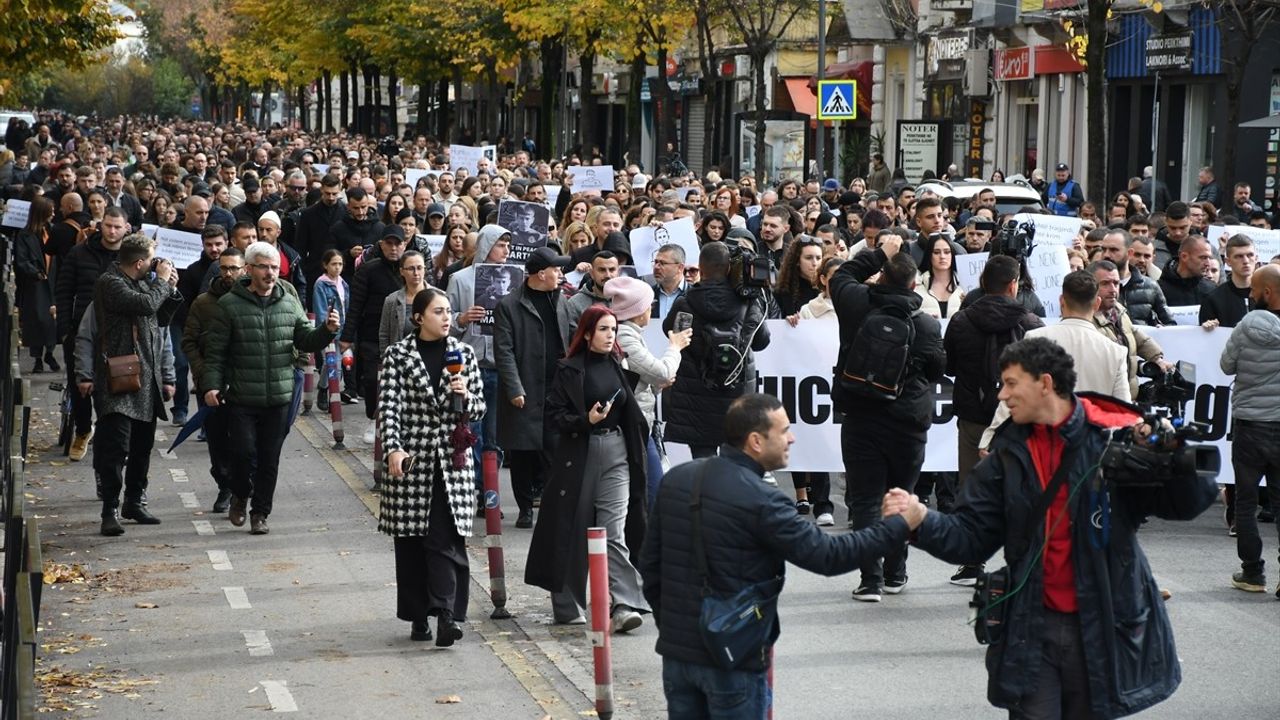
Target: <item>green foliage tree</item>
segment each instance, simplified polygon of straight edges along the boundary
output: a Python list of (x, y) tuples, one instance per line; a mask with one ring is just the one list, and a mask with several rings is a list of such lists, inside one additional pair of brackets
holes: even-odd
[(119, 38), (115, 19), (111, 14), (106, 0), (43, 0), (39, 2), (19, 1), (5, 3), (3, 14), (3, 30), (0, 34), (0, 99), (26, 76), (60, 64), (72, 68), (82, 68)]

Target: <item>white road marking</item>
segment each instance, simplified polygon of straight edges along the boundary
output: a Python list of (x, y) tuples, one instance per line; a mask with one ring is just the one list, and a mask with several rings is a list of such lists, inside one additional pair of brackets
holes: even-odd
[(191, 509), (199, 508), (198, 500), (194, 492), (180, 492), (178, 493), (184, 508)]
[(296, 712), (298, 708), (296, 703), (286, 686), (286, 681), (275, 681), (266, 680), (259, 682), (267, 694), (268, 699), (274, 712)]
[(192, 523), (197, 534), (201, 536), (212, 536), (216, 534), (211, 522), (206, 520), (193, 520)]
[(214, 570), (221, 571), (231, 571), (233, 567), (229, 559), (227, 552), (222, 550), (208, 550), (207, 554)]
[(188, 482), (188, 476), (185, 469), (175, 468), (170, 468), (169, 470), (172, 480), (176, 483), (184, 483)]
[(252, 609), (248, 599), (244, 587), (223, 587), (222, 589), (231, 609)]
[(244, 638), (250, 657), (261, 657), (273, 655), (273, 649), (264, 630), (243, 630), (242, 634)]

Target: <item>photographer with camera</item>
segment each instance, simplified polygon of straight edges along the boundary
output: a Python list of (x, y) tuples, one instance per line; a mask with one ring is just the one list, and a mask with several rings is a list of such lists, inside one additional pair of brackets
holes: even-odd
[[(1260, 267), (1251, 276), (1253, 310), (1234, 328), (1220, 358), (1221, 370), (1236, 376), (1232, 396), (1232, 462), (1235, 480), (1234, 514), (1238, 554), (1243, 570), (1232, 575), (1232, 586), (1248, 592), (1266, 592), (1262, 544), (1257, 519), (1260, 479), (1265, 473), (1270, 489), (1280, 478), (1280, 404), (1276, 401), (1280, 388), (1280, 298), (1280, 267), (1269, 263)], [(1269, 493), (1273, 512), (1280, 510), (1280, 493), (1272, 489)], [(1279, 583), (1276, 592), (1280, 600)]]
[(663, 333), (684, 330), (676, 327), (676, 320), (684, 314), (693, 330), (690, 346), (683, 354), (674, 385), (664, 393), (665, 440), (689, 445), (694, 458), (713, 456), (723, 441), (724, 417), (731, 403), (746, 392), (754, 390), (756, 373), (753, 353), (766, 349), (771, 339), (766, 325), (768, 273), (767, 257), (757, 257), (739, 247), (731, 248), (721, 242), (710, 242), (701, 248), (699, 262), (701, 281), (675, 302), (663, 322)]
[[(1199, 472), (1195, 449), (1175, 440), (1147, 450), (1147, 434), (1176, 435), (1154, 427), (1132, 406), (1103, 396), (1075, 394), (1076, 365), (1065, 349), (1045, 337), (1029, 337), (1006, 348), (1000, 358), (1002, 386), (998, 397), (1008, 406), (1012, 422), (1000, 426), (990, 455), (972, 471), (952, 514), (933, 513), (903, 491), (892, 491), (885, 501), (885, 513), (901, 510), (911, 523), (922, 519), (914, 544), (948, 563), (982, 563), (1003, 546), (1007, 567), (980, 579), (974, 600), (978, 641), (987, 645), (988, 701), (1019, 719), (1112, 718), (1137, 713), (1171, 696), (1181, 679), (1171, 625), (1135, 531), (1149, 514), (1171, 520), (1192, 520), (1211, 505), (1217, 495), (1212, 473)], [(1104, 466), (1104, 455), (1124, 455), (1142, 438), (1142, 451), (1167, 458), (1147, 477)]]

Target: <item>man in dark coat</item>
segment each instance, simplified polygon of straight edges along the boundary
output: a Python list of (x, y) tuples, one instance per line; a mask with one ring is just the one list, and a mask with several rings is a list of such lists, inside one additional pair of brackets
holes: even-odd
[[(69, 250), (56, 275), (55, 297), (58, 311), (56, 317), (57, 335), (64, 344), (64, 363), (70, 385), (77, 381), (75, 366), (75, 336), (86, 310), (92, 301), (97, 280), (115, 260), (127, 229), (127, 218), (120, 208), (108, 208), (104, 214), (100, 232), (92, 236), (84, 243)], [(85, 456), (93, 431), (92, 419), (93, 405), (87, 397), (72, 393), (72, 406), (75, 428), (70, 454), (70, 460), (79, 461)]]
[(1257, 263), (1256, 251), (1252, 239), (1243, 234), (1237, 234), (1228, 239), (1225, 252), (1230, 271), (1228, 278), (1205, 297), (1200, 307), (1199, 323), (1207, 330), (1219, 327), (1234, 328), (1252, 308), (1251, 297), (1252, 276)]
[[(918, 270), (897, 236), (885, 236), (874, 251), (861, 253), (834, 273), (830, 281), (830, 296), (839, 321), (840, 341), (839, 363), (842, 368), (863, 324), (879, 313), (908, 317), (915, 331), (909, 347), (910, 360), (900, 395), (891, 400), (856, 397), (844, 389), (840, 376), (833, 381), (832, 397), (834, 408), (845, 415), (841, 431), (842, 454), (849, 482), (846, 493), (852, 529), (872, 526), (879, 516), (879, 500), (891, 486), (912, 491), (923, 464), (927, 434), (933, 418), (933, 385), (942, 378), (946, 362), (938, 320), (920, 311), (921, 297), (913, 291)], [(854, 599), (878, 603), (882, 592), (899, 593), (907, 583), (905, 547), (885, 556), (883, 566), (878, 559), (864, 561)], [(878, 285), (863, 284), (877, 271), (882, 274)]]
[[(987, 651), (988, 701), (1021, 717), (1115, 718), (1140, 712), (1171, 696), (1182, 679), (1169, 619), (1147, 561), (1137, 542), (1137, 529), (1149, 514), (1170, 520), (1192, 520), (1211, 505), (1218, 494), (1213, 477), (1198, 477), (1193, 463), (1173, 461), (1158, 483), (1121, 483), (1121, 473), (1100, 473), (1098, 463), (1113, 429), (1129, 428), (1144, 439), (1149, 433), (1137, 408), (1101, 395), (1073, 395), (1076, 372), (1070, 355), (1051, 339), (1034, 337), (1008, 346), (1001, 356), (1002, 388), (999, 396), (1009, 408), (1011, 419), (998, 430), (989, 455), (973, 470), (951, 515), (931, 512), (896, 490), (885, 501), (886, 511), (908, 504), (907, 516), (924, 515), (914, 544), (943, 560), (964, 564), (981, 563), (1003, 546), (1011, 589), (1002, 597), (1000, 633)], [(1042, 515), (1031, 511), (1061, 468), (1066, 474)], [(1154, 452), (1186, 452), (1168, 445)], [(1102, 516), (1102, 525), (1088, 520)]]
[(1102, 257), (1116, 265), (1120, 280), (1120, 303), (1127, 309), (1132, 323), (1149, 326), (1172, 325), (1176, 323), (1169, 310), (1167, 301), (1157, 282), (1130, 265), (1130, 249), (1136, 240), (1123, 228), (1108, 229), (1102, 241)]
[[(733, 401), (755, 387), (754, 353), (765, 349), (770, 344), (770, 333), (764, 321), (767, 311), (764, 297), (743, 298), (729, 283), (729, 250), (723, 242), (711, 242), (703, 246), (699, 260), (702, 281), (688, 289), (684, 297), (677, 299), (663, 322), (664, 333), (673, 331), (677, 313), (691, 313), (693, 333), (691, 344), (682, 354), (674, 385), (664, 393), (664, 418), (667, 424), (664, 438), (668, 441), (687, 444), (695, 458), (714, 455), (722, 443), (725, 414)], [(713, 361), (713, 348), (709, 347), (707, 328), (730, 329), (741, 315), (741, 338), (747, 346), (739, 380), (730, 387), (709, 387), (705, 378), (707, 365)]]
[(1205, 238), (1197, 235), (1189, 237), (1180, 244), (1178, 255), (1163, 268), (1159, 283), (1169, 305), (1177, 307), (1199, 305), (1213, 292), (1216, 286), (1203, 276), (1204, 268), (1213, 258), (1213, 251)]
[[(144, 524), (159, 524), (161, 520), (150, 514), (141, 502), (146, 489), (157, 418), (165, 418), (164, 402), (174, 393), (175, 374), (167, 336), (158, 319), (164, 305), (182, 302), (176, 290), (176, 270), (168, 260), (160, 259), (153, 273), (151, 266), (155, 251), (155, 241), (138, 234), (122, 240), (116, 263), (106, 270), (96, 282), (93, 299), (98, 327), (94, 369), (90, 375), (81, 370), (77, 377), (82, 396), (92, 392), (98, 408), (98, 439), (94, 446), (94, 470), (102, 480), (102, 536), (123, 535), (120, 516)], [(109, 389), (106, 358), (135, 354), (139, 357), (140, 390), (116, 394)], [(119, 502), (122, 486), (124, 490), (123, 508)]]
[(126, 212), (131, 229), (135, 232), (140, 231), (144, 216), (144, 210), (140, 201), (134, 196), (124, 191), (125, 177), (118, 167), (112, 166), (106, 169), (105, 184), (108, 202), (112, 206), (119, 207)]
[(497, 436), (509, 464), (513, 490), (519, 511), (516, 527), (530, 529), (533, 525), (533, 501), (540, 496), (545, 484), (550, 455), (555, 447), (555, 430), (544, 420), (546, 395), (558, 361), (566, 351), (557, 311), (564, 300), (560, 294), (561, 268), (570, 262), (568, 257), (558, 256), (548, 248), (538, 248), (527, 258), (525, 283), (502, 299), (495, 311), (494, 334), (494, 352), (499, 381), (497, 403), (498, 421)]
[[(291, 244), (303, 256), (303, 271), (306, 277), (317, 278), (323, 275), (322, 262), (324, 251), (335, 246), (329, 230), (346, 214), (346, 208), (342, 200), (341, 182), (335, 175), (326, 175), (321, 181), (321, 197), (320, 201), (303, 210), (299, 218), (297, 228)], [(348, 260), (347, 265), (353, 264)]]
[[(1019, 340), (1031, 329), (1043, 327), (1043, 321), (1016, 301), (1020, 271), (1019, 262), (1010, 257), (998, 255), (991, 258), (983, 269), (980, 282), (985, 292), (981, 298), (955, 315), (949, 323), (944, 339), (948, 374), (954, 378), (952, 405), (958, 424), (958, 455), (957, 492), (979, 460), (979, 445), (983, 432), (992, 421), (998, 405), (999, 374), (998, 359), (1001, 352), (1008, 345)], [(967, 566), (959, 569), (949, 581), (953, 584), (965, 586), (974, 585), (982, 566)]]
[[(354, 277), (356, 260), (367, 248), (380, 240), (385, 226), (375, 216), (376, 199), (358, 187), (347, 190), (346, 214), (329, 229), (332, 246), (342, 252), (345, 258), (343, 277), (350, 279)], [(321, 273), (307, 276), (318, 278)]]
[(867, 529), (844, 535), (828, 535), (797, 511), (791, 497), (763, 481), (764, 473), (785, 468), (793, 439), (785, 409), (775, 396), (751, 393), (738, 398), (728, 409), (721, 432), (727, 439), (718, 456), (674, 467), (663, 479), (649, 519), (639, 565), (646, 593), (660, 631), (656, 649), (663, 659), (663, 684), (671, 717), (706, 717), (709, 706), (716, 717), (763, 718), (767, 707), (766, 675), (771, 647), (781, 633), (776, 617), (767, 644), (733, 670), (723, 670), (702, 641), (700, 618), (704, 584), (695, 561), (692, 498), (694, 483), (699, 485), (702, 534), (710, 584), (718, 597), (730, 597), (750, 586), (783, 578), (787, 561), (816, 574), (833, 575), (853, 571), (866, 557), (879, 557), (905, 542), (910, 529), (905, 517), (891, 517)]
[[(357, 370), (361, 381), (361, 390), (364, 394), (366, 416), (370, 421), (374, 420), (377, 400), (377, 372), (380, 361), (379, 331), (383, 304), (387, 297), (404, 286), (399, 271), (399, 261), (404, 249), (405, 239), (403, 231), (397, 224), (387, 227), (378, 243), (383, 256), (362, 264), (355, 274), (351, 287), (350, 303), (341, 332), (340, 351), (344, 353), (354, 345), (356, 349)], [(371, 446), (374, 441), (374, 425), (371, 421), (363, 439)]]

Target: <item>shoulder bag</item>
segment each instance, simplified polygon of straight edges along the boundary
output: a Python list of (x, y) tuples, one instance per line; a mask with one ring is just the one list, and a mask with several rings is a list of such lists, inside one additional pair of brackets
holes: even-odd
[[(111, 357), (106, 355), (103, 327), (101, 320), (102, 316), (98, 313), (98, 337), (99, 347), (105, 361), (107, 378), (107, 388), (110, 394), (115, 395), (131, 394), (140, 391), (142, 387), (142, 365), (140, 357), (137, 353), (138, 333), (136, 322), (130, 319), (134, 350), (132, 354)], [(95, 314), (99, 311), (95, 305)]]

